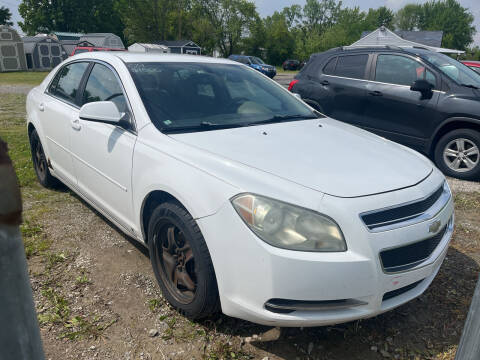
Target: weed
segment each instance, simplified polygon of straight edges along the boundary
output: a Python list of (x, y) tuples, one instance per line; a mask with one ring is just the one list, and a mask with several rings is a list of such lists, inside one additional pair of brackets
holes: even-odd
[(454, 198), (455, 202), (455, 209), (458, 210), (480, 210), (480, 193), (478, 192), (465, 193), (461, 192), (462, 193), (457, 193)]
[(66, 259), (66, 255), (62, 253), (50, 253), (46, 255), (47, 269), (51, 269), (56, 266), (56, 265), (65, 261)]
[(102, 335), (103, 331), (107, 329), (117, 321), (117, 319), (114, 319), (108, 322), (101, 322), (102, 318), (99, 316), (94, 316), (92, 320), (82, 316), (75, 316), (68, 320), (63, 326), (68, 330), (61, 334), (60, 338), (67, 338), (73, 340), (84, 338), (92, 338), (96, 339)]
[(151, 299), (149, 300), (148, 301), (148, 306), (151, 312), (155, 312), (156, 310), (162, 306), (162, 301), (158, 299)]
[(91, 283), (90, 282), (90, 281), (87, 276), (88, 275), (84, 274), (79, 276), (76, 278), (76, 283), (80, 285), (87, 284)]

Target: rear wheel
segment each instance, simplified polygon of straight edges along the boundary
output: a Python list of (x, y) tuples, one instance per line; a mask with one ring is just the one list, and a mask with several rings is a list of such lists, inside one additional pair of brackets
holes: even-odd
[(46, 156), (44, 152), (43, 148), (37, 132), (34, 128), (30, 135), (30, 143), (32, 160), (34, 168), (37, 178), (41, 185), (47, 188), (53, 188), (58, 186), (59, 182), (56, 178), (52, 176), (49, 170)]
[(435, 161), (437, 165), (442, 171), (446, 175), (466, 180), (475, 180), (480, 178), (480, 132), (470, 129), (458, 129), (448, 133), (441, 138), (438, 142), (435, 149)]
[(153, 212), (149, 222), (148, 237), (151, 264), (157, 280), (164, 295), (171, 305), (187, 316), (194, 319), (204, 318), (219, 310), (219, 298), (214, 270), (206, 244), (196, 222), (186, 210), (178, 204), (173, 202), (168, 202), (158, 206)]

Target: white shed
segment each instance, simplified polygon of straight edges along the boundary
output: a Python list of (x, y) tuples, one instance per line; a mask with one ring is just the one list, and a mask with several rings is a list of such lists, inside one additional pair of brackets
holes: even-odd
[(133, 52), (150, 53), (148, 52), (161, 53), (170, 53), (170, 48), (164, 45), (157, 44), (141, 43), (135, 43), (128, 47), (128, 51)]
[(99, 47), (117, 49), (125, 49), (121, 38), (114, 34), (110, 33), (87, 33), (80, 37), (79, 43), (86, 41), (94, 45), (92, 46)]

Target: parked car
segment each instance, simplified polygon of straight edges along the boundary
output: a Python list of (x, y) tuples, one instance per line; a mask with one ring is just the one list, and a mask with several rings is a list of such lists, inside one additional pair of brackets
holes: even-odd
[(470, 68), (476, 72), (480, 74), (480, 61), (477, 61), (470, 60), (466, 61), (462, 61), (462, 63)]
[(375, 48), (339, 48), (313, 55), (305, 67), (290, 84), (289, 89), (298, 94), (308, 103), (321, 112), (336, 119), (358, 126), (413, 148), (432, 158), (444, 174), (462, 179), (472, 180), (480, 178), (480, 75), (459, 62), (445, 55), (418, 48), (405, 49), (389, 47), (377, 47)]
[(285, 60), (282, 65), (283, 70), (294, 70), (292, 71), (298, 70), (300, 69), (300, 65), (301, 65), (300, 61), (296, 60)]
[(276, 70), (275, 66), (265, 64), (263, 60), (257, 57), (252, 56), (238, 55), (229, 55), (229, 59), (246, 65), (266, 75), (271, 78), (276, 77)]
[(70, 55), (71, 56), (78, 54), (87, 52), (102, 51), (128, 51), (125, 49), (112, 48), (96, 47), (88, 47), (78, 46), (77, 45)]
[(377, 315), (411, 300), (424, 292), (438, 272), (447, 251), (453, 229), (453, 199), (445, 177), (428, 159), (418, 153), (365, 131), (321, 115), (275, 82), (240, 64), (227, 60), (182, 55), (99, 52), (82, 54), (65, 61), (27, 96), (27, 118), (34, 168), (40, 183), (50, 187), (60, 180), (132, 238), (148, 247), (153, 270), (165, 297), (172, 305), (191, 318), (205, 317), (220, 309), (227, 315), (267, 325), (297, 326), (334, 324)]

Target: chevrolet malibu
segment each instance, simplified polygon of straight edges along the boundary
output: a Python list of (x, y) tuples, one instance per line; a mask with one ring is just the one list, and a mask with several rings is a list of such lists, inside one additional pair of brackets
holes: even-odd
[(372, 134), (322, 115), (267, 77), (243, 65), (229, 60), (178, 55), (117, 53), (89, 53), (73, 56), (55, 68), (27, 97), (28, 130), (34, 167), (40, 184), (48, 187), (63, 182), (129, 236), (148, 247), (155, 276), (166, 299), (189, 318), (198, 319), (220, 310), (228, 315), (267, 325), (284, 326), (313, 326), (339, 323), (374, 316), (394, 308), (422, 294), (438, 272), (447, 251), (453, 229), (453, 205), (451, 193), (444, 177), (429, 160), (413, 151)]

